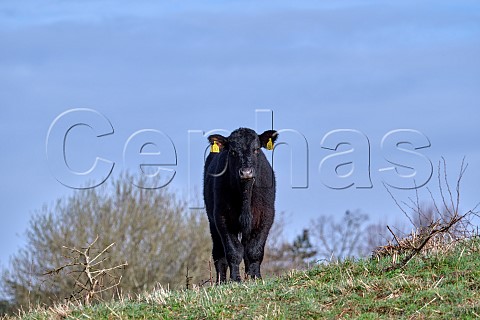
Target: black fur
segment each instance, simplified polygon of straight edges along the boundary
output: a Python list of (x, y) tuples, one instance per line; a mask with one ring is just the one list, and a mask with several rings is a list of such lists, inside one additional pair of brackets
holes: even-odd
[[(252, 129), (241, 128), (232, 132), (230, 136), (212, 135), (208, 138), (211, 144), (215, 143), (220, 149), (220, 153), (210, 153), (206, 161), (204, 171), (204, 196), (213, 244), (212, 254), (217, 274), (217, 282), (225, 282), (227, 269), (230, 268), (230, 280), (240, 281), (239, 265), (244, 259), (246, 275), (253, 278), (261, 278), (260, 267), (264, 254), (264, 248), (267, 237), (274, 220), (275, 180), (273, 170), (262, 151), (261, 147), (266, 148), (269, 138), (273, 143), (279, 134), (273, 130), (266, 131), (259, 136)], [(238, 239), (241, 233), (241, 241)]]

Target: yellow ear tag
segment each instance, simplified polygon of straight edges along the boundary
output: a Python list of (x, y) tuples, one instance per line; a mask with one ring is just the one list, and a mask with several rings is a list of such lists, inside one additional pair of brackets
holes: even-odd
[(214, 141), (213, 145), (211, 147), (211, 152), (214, 153), (219, 153), (220, 151), (219, 146), (218, 146), (216, 141)]
[(269, 138), (269, 142), (268, 140), (266, 147), (267, 147), (267, 150), (272, 150), (274, 145), (271, 138)]

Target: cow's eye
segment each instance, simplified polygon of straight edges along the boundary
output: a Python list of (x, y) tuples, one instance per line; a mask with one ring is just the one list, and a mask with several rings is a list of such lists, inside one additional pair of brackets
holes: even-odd
[(233, 150), (231, 150), (230, 153), (231, 156), (236, 157), (237, 153)]

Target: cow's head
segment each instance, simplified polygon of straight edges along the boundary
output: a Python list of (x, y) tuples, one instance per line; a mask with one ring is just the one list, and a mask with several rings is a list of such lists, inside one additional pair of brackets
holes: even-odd
[(215, 134), (208, 137), (209, 142), (217, 148), (221, 152), (228, 152), (228, 167), (229, 173), (239, 177), (242, 180), (254, 179), (258, 170), (258, 157), (263, 155), (261, 149), (262, 147), (269, 149), (273, 148), (273, 144), (278, 137), (278, 133), (274, 130), (268, 130), (259, 135), (254, 130), (246, 128), (239, 128), (231, 133), (230, 137)]

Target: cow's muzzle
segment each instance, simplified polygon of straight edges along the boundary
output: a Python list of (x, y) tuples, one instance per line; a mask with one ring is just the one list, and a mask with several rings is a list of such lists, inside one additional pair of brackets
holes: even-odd
[(243, 168), (239, 169), (239, 175), (241, 179), (250, 179), (254, 178), (254, 169), (252, 168)]

